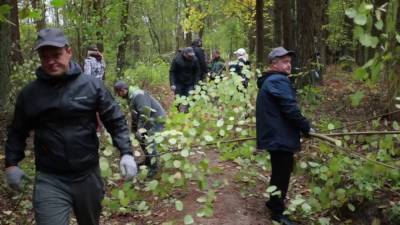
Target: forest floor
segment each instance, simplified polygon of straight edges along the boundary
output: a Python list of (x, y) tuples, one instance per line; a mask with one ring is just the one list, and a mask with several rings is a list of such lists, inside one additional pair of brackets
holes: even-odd
[[(262, 195), (267, 187), (267, 180), (259, 179), (256, 184), (250, 186), (238, 180), (237, 175), (239, 168), (235, 162), (221, 160), (219, 153), (214, 149), (210, 149), (192, 158), (194, 163), (201, 158), (208, 158), (211, 167), (218, 168), (220, 172), (214, 173), (209, 177), (209, 181), (218, 181), (222, 184), (216, 190), (216, 198), (214, 202), (214, 214), (211, 218), (196, 217), (196, 213), (202, 205), (196, 199), (205, 195), (194, 182), (187, 187), (170, 194), (171, 196), (181, 200), (184, 206), (183, 210), (179, 212), (175, 209), (175, 205), (168, 201), (148, 197), (147, 201), (152, 207), (151, 213), (127, 215), (115, 214), (102, 218), (102, 224), (109, 225), (128, 225), (161, 224), (168, 221), (182, 221), (183, 217), (188, 214), (193, 215), (194, 224), (213, 225), (270, 225), (269, 214), (265, 206), (266, 198)], [(312, 117), (316, 121), (323, 116), (328, 116), (342, 122), (349, 122), (361, 120), (383, 112), (382, 102), (378, 92), (368, 88), (361, 82), (354, 81), (349, 74), (339, 72), (335, 69), (328, 69), (320, 88), (323, 99)], [(16, 202), (12, 195), (7, 193), (4, 183), (0, 189), (0, 224), (32, 224), (33, 219), (23, 220), (26, 222), (20, 223), (12, 215), (12, 210), (20, 210), (20, 202)], [(399, 200), (400, 196), (392, 195), (382, 195), (375, 204), (365, 206), (365, 210), (353, 215), (348, 215), (348, 219), (354, 219), (352, 224), (363, 225), (369, 225), (374, 218), (381, 218), (382, 214), (377, 207), (385, 203), (387, 198)], [(291, 180), (288, 198), (294, 197), (298, 193), (308, 193), (306, 178), (301, 175), (295, 175)], [(173, 96), (167, 87), (160, 87), (149, 90), (156, 96), (168, 96), (162, 104), (167, 107), (172, 105)], [(349, 95), (356, 90), (365, 90), (365, 96), (358, 107), (350, 107)], [(0, 115), (0, 146), (4, 146), (5, 136), (5, 127), (9, 122), (10, 115)], [(1, 166), (3, 167), (4, 151), (0, 151)], [(269, 178), (269, 172), (262, 172), (265, 178)], [(27, 197), (23, 204), (29, 204), (30, 197)], [(26, 213), (28, 218), (32, 218), (32, 211)], [(307, 154), (308, 150), (298, 155)], [(307, 225), (306, 221), (298, 224)], [(11, 218), (14, 218), (15, 223), (11, 222)], [(184, 224), (181, 222), (177, 222), (173, 224)], [(0, 177), (4, 176), (0, 171)]]

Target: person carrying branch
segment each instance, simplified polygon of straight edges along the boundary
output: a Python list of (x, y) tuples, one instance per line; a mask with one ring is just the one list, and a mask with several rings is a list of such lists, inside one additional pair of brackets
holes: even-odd
[(135, 137), (139, 142), (143, 151), (146, 155), (145, 160), (145, 164), (149, 169), (148, 177), (152, 177), (156, 175), (159, 165), (159, 160), (156, 143), (149, 137), (154, 135), (157, 132), (161, 132), (163, 129), (163, 123), (166, 115), (165, 111), (159, 102), (152, 96), (149, 93), (134, 86), (129, 86), (123, 81), (117, 81), (114, 86), (114, 90), (117, 95), (128, 100), (131, 113), (131, 131), (135, 133)]
[(28, 176), (20, 169), (19, 164), (25, 157), (26, 140), (32, 130), (34, 133), (34, 153), (36, 169), (36, 174), (34, 182), (33, 203), (36, 225), (68, 225), (72, 210), (75, 215), (79, 225), (98, 225), (101, 211), (101, 204), (104, 194), (104, 186), (100, 173), (98, 148), (99, 142), (96, 132), (96, 112), (98, 112), (105, 127), (110, 134), (114, 145), (121, 153), (120, 167), (122, 176), (127, 180), (132, 179), (137, 173), (137, 166), (133, 156), (132, 148), (128, 126), (124, 116), (116, 102), (100, 80), (83, 74), (79, 65), (72, 60), (72, 50), (66, 37), (60, 28), (41, 29), (38, 34), (35, 49), (38, 53), (42, 65), (36, 70), (37, 79), (24, 87), (18, 96), (12, 122), (8, 129), (5, 151), (6, 180), (10, 188), (20, 192), (23, 187), (22, 180)]
[(287, 50), (282, 47), (276, 47), (268, 54), (269, 67), (258, 80), (257, 84), (259, 89), (256, 101), (256, 125), (257, 147), (259, 149), (267, 150), (270, 155), (271, 165), (272, 169), (270, 182), (270, 186), (276, 186), (281, 195), (272, 195), (266, 205), (271, 212), (271, 219), (285, 225), (289, 225), (296, 224), (283, 214), (285, 207), (284, 201), (286, 196), (294, 163), (294, 154), (300, 150), (300, 132), (308, 137), (310, 132), (313, 132), (309, 122), (301, 113), (296, 100), (296, 92), (288, 77), (291, 70), (291, 60), (295, 53)]

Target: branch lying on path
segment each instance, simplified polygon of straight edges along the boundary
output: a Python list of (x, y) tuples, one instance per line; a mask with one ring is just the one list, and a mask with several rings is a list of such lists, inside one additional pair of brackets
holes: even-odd
[(398, 167), (381, 162), (375, 160), (369, 159), (361, 155), (351, 151), (347, 151), (345, 148), (328, 143), (328, 145), (332, 145), (330, 146), (335, 147), (340, 151), (348, 155), (359, 158), (360, 159), (369, 162), (386, 167), (392, 169), (399, 171), (400, 171), (400, 167)]
[(309, 135), (316, 138), (326, 141), (327, 141), (334, 144), (338, 146), (341, 146), (342, 145), (342, 141), (340, 140), (329, 137), (325, 134), (315, 133), (310, 133)]
[(355, 135), (379, 135), (396, 134), (400, 134), (400, 131), (357, 131), (353, 132), (349, 132), (337, 133), (329, 133), (324, 135), (329, 136), (338, 136)]
[(343, 126), (333, 129), (333, 130), (337, 130), (345, 128), (351, 127), (360, 123), (366, 122), (371, 120), (387, 116), (397, 113), (399, 113), (400, 111), (400, 110), (397, 110), (383, 114), (372, 117), (362, 120), (353, 122), (346, 124)]

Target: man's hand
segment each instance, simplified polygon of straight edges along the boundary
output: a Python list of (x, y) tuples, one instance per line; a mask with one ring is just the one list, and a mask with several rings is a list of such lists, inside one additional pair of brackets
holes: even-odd
[(125, 180), (132, 179), (137, 173), (137, 166), (133, 156), (128, 154), (124, 154), (126, 155), (123, 155), (120, 162), (120, 166), (121, 174), (124, 178)]
[(16, 191), (20, 191), (22, 187), (21, 188), (21, 183), (23, 178), (28, 179), (27, 175), (18, 167), (16, 166), (13, 166), (6, 168), (6, 180), (10, 188)]
[(172, 91), (175, 91), (176, 90), (176, 86), (175, 85), (171, 85), (171, 87), (170, 87)]

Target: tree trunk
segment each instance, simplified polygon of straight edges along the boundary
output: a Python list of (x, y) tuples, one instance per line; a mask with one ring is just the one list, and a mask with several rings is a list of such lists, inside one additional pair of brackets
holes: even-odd
[(281, 46), (282, 44), (282, 0), (274, 0), (273, 21), (273, 28), (274, 32), (273, 33), (275, 46)]
[(97, 38), (97, 42), (96, 44), (100, 52), (103, 52), (104, 50), (104, 41), (103, 34), (105, 18), (104, 13), (104, 7), (105, 9), (104, 3), (105, 5), (104, 0), (95, 0), (93, 3), (93, 8), (95, 13), (99, 18), (97, 22), (97, 28), (96, 34)]
[(257, 67), (261, 68), (263, 63), (264, 63), (264, 27), (263, 20), (264, 4), (264, 0), (257, 0), (256, 3), (256, 16), (255, 14), (256, 20), (256, 57)]
[(11, 15), (11, 21), (14, 25), (11, 28), (11, 38), (12, 42), (11, 59), (13, 63), (23, 64), (23, 58), (20, 45), (20, 36), (19, 25), (18, 6), (18, 1), (16, 0), (11, 0), (11, 5), (12, 7), (10, 17)]
[(41, 18), (35, 20), (36, 28), (37, 32), (38, 32), (46, 26), (45, 19), (46, 10), (45, 3), (40, 0), (31, 0), (31, 4), (33, 9), (40, 10), (41, 10)]
[[(0, 110), (3, 111), (6, 104), (8, 92), (10, 72), (10, 62), (11, 40), (11, 32), (10, 25), (4, 21), (0, 21), (0, 62), (1, 66), (0, 67)], [(4, 5), (5, 4), (10, 4), (10, 0), (0, 0), (0, 6)], [(10, 20), (10, 14), (4, 16)]]
[(123, 36), (118, 45), (117, 52), (117, 66), (116, 68), (117, 76), (120, 80), (123, 76), (123, 71), (126, 64), (126, 48), (128, 41), (127, 28), (128, 24), (129, 4), (129, 0), (124, 0), (123, 8), (121, 17), (120, 28), (123, 34)]
[(296, 24), (294, 23), (295, 9), (294, 10), (295, 3), (291, 0), (283, 0), (279, 3), (283, 5), (281, 7), (283, 11), (281, 19), (282, 29), (282, 46), (286, 48), (287, 49), (295, 49), (295, 26)]

